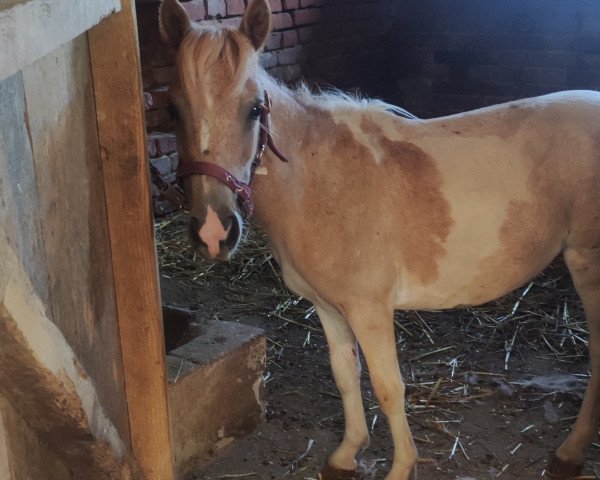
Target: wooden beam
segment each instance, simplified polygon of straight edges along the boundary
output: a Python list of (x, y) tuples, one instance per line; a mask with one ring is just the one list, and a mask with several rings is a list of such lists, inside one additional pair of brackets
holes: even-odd
[(25, 66), (30, 64), (86, 31), (99, 22), (103, 18), (120, 9), (120, 0), (95, 0), (91, 1), (69, 0), (9, 0), (0, 3), (0, 80), (17, 73)]
[(147, 479), (173, 479), (173, 465), (169, 426), (164, 347), (157, 265), (154, 238), (149, 171), (147, 159), (140, 66), (134, 0), (122, 0), (122, 11), (106, 19), (89, 32), (90, 47), (104, 182), (120, 332), (133, 453)]

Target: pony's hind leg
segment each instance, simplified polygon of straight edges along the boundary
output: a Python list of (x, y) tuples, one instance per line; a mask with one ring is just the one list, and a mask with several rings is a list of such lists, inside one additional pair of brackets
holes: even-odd
[(357, 467), (356, 456), (362, 449), (366, 448), (369, 442), (369, 436), (365, 418), (360, 386), (360, 362), (358, 354), (356, 339), (346, 319), (334, 307), (324, 306), (315, 306), (326, 336), (330, 352), (330, 361), (336, 384), (341, 394), (345, 418), (345, 431), (341, 444), (331, 455), (328, 460), (328, 464), (322, 472), (321, 476), (322, 480), (334, 480), (351, 478)]
[(582, 302), (589, 330), (589, 354), (591, 369), (591, 375), (580, 411), (568, 437), (557, 450), (555, 456), (548, 469), (548, 473), (551, 478), (562, 479), (576, 478), (580, 474), (584, 461), (586, 450), (597, 435), (598, 419), (600, 414), (600, 246), (595, 248), (567, 248), (564, 253), (564, 257), (572, 277), (573, 282)]
[(368, 366), (371, 381), (381, 409), (388, 419), (393, 440), (394, 448), (394, 454), (392, 467), (384, 480), (416, 480), (416, 467), (417, 453), (406, 417), (404, 404), (405, 400), (405, 388), (400, 371), (396, 347), (392, 308), (383, 308), (370, 305), (362, 307), (354, 307), (348, 310), (347, 317), (353, 330), (357, 337)]

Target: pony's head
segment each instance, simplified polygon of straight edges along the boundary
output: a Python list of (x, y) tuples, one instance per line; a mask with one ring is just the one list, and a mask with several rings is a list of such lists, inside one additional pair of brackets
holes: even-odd
[(243, 218), (251, 208), (248, 186), (262, 135), (261, 120), (265, 119), (267, 109), (264, 89), (261, 80), (258, 52), (263, 46), (271, 30), (271, 11), (267, 0), (250, 0), (239, 29), (213, 25), (201, 26), (191, 23), (187, 13), (178, 0), (163, 0), (160, 9), (160, 29), (163, 40), (177, 50), (176, 73), (169, 89), (169, 104), (175, 127), (180, 161), (178, 176), (183, 183), (190, 207), (189, 231), (193, 245), (208, 259), (227, 260), (238, 245), (242, 230)]

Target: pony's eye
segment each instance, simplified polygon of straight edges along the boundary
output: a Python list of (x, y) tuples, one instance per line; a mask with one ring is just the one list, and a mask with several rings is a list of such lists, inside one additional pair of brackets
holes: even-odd
[(261, 115), (263, 110), (263, 106), (259, 104), (254, 106), (251, 110), (249, 115), (250, 119), (255, 120), (259, 119)]
[(169, 115), (172, 120), (177, 120), (179, 117), (179, 112), (177, 108), (174, 104), (170, 103), (169, 103), (166, 108)]

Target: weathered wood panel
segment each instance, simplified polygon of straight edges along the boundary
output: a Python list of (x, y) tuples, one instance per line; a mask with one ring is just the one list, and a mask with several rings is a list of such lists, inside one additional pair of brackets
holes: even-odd
[[(15, 251), (24, 265), (36, 289), (37, 294), (44, 299), (48, 297), (44, 255), (42, 250), (34, 167), (31, 148), (26, 127), (25, 103), (21, 75), (17, 74), (0, 82), (0, 223), (8, 233), (9, 244)], [(0, 271), (0, 275), (6, 272)]]
[[(46, 444), (39, 439), (37, 435), (6, 400), (0, 397), (0, 480), (30, 480), (46, 479), (59, 480), (72, 480), (71, 472), (48, 448)], [(6, 432), (6, 437), (4, 445), (5, 458), (3, 460), (2, 443), (3, 428)]]
[[(48, 319), (46, 307), (36, 294), (28, 276), (17, 256), (9, 246), (4, 229), (0, 224), (0, 269), (10, 274), (0, 277), (0, 336), (2, 343), (0, 350), (0, 391), (20, 415), (27, 419), (27, 424), (55, 455), (75, 474), (75, 478), (89, 480), (130, 479), (130, 458), (125, 445), (99, 401), (95, 386), (57, 326)], [(27, 459), (29, 454), (25, 447), (12, 451), (11, 459)], [(14, 425), (9, 428), (10, 438), (19, 437), (20, 430)], [(56, 478), (50, 474), (46, 475), (23, 475), (16, 478)], [(44, 462), (34, 461), (31, 468), (44, 468)]]
[(89, 32), (97, 114), (112, 254), (130, 421), (131, 438), (135, 456), (147, 478), (165, 480), (173, 478), (173, 466), (170, 440), (163, 335), (152, 216), (149, 174), (147, 160), (137, 32), (133, 0), (123, 0), (121, 12), (106, 19)]
[(99, 150), (87, 35), (82, 35), (22, 71), (30, 137), (37, 182), (37, 213), (42, 237), (49, 294), (47, 306), (51, 319), (59, 328), (96, 384), (99, 397), (113, 423), (117, 426), (120, 437), (128, 442), (129, 430), (109, 239)]
[(0, 80), (17, 73), (25, 66), (30, 64), (84, 32), (99, 22), (102, 18), (119, 9), (120, 5), (119, 0), (95, 0), (91, 1), (69, 0), (9, 0), (0, 2), (0, 69)]
[(12, 475), (10, 469), (10, 458), (8, 449), (9, 433), (4, 419), (6, 407), (2, 407), (2, 399), (0, 396), (0, 480), (12, 480)]

